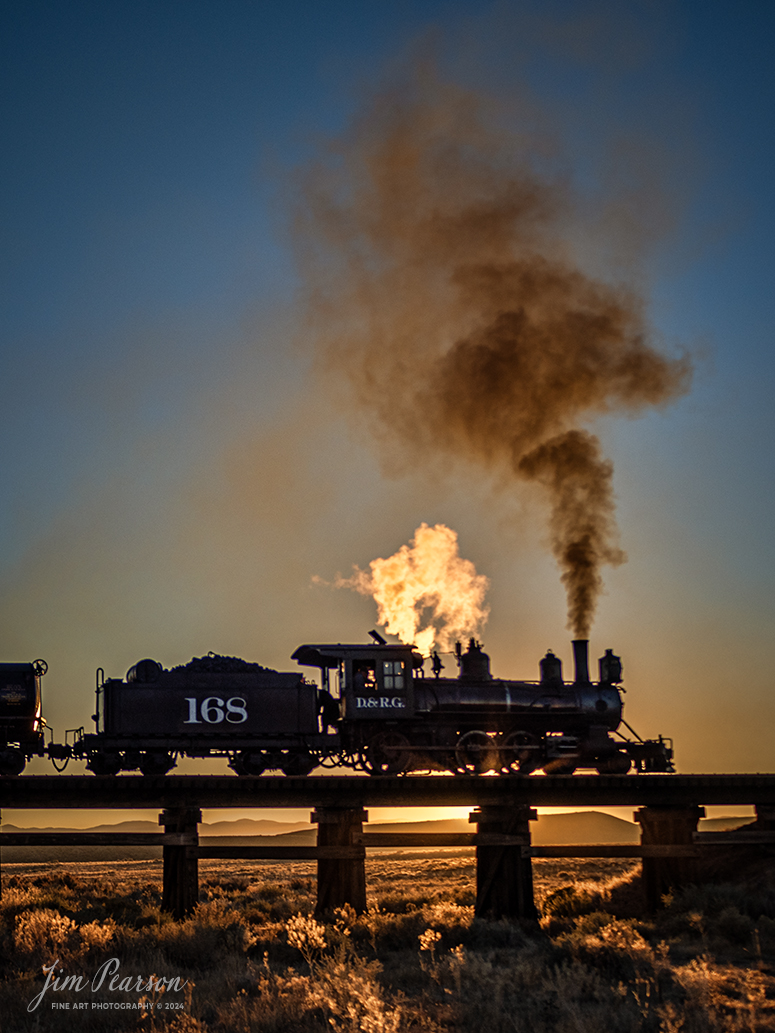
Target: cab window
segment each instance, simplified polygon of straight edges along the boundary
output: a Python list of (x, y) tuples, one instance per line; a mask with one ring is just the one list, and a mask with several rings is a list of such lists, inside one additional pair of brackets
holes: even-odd
[(404, 690), (404, 662), (400, 660), (395, 661), (383, 661), (383, 682), (385, 690)]
[(373, 662), (358, 661), (353, 664), (353, 686), (356, 695), (362, 695), (365, 693), (374, 693), (377, 689)]

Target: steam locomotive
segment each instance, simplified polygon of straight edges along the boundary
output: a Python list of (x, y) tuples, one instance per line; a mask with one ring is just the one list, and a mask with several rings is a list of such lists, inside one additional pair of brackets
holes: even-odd
[(547, 772), (570, 774), (580, 767), (610, 773), (673, 771), (671, 739), (642, 740), (622, 718), (622, 662), (610, 649), (599, 661), (599, 680), (590, 680), (587, 640), (574, 640), (574, 680), (563, 681), (561, 660), (550, 651), (539, 663), (539, 681), (517, 681), (494, 678), (481, 644), (472, 639), (465, 650), (456, 644), (457, 677), (441, 677), (442, 660), (434, 652), (431, 672), (426, 675), (423, 657), (410, 645), (389, 644), (375, 631), (370, 644), (303, 644), (291, 656), (303, 667), (317, 668), (319, 680), (308, 680), (299, 672), (279, 672), (235, 658), (210, 654), (169, 670), (147, 658), (129, 669), (125, 679), (105, 678), (101, 668), (97, 673), (95, 732), (68, 732), (65, 744), (44, 745), (40, 701), (40, 665), (0, 665), (0, 774), (20, 774), (28, 757), (47, 754), (54, 760), (82, 759), (96, 775), (138, 770), (147, 776), (167, 774), (179, 756), (199, 758), (225, 757), (237, 775), (260, 775), (269, 770), (305, 776), (318, 767), (346, 767), (377, 775), (421, 771), (443, 771), (462, 774)]

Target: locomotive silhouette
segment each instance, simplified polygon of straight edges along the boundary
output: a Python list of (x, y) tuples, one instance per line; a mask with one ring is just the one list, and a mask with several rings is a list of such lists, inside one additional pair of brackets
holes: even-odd
[(165, 775), (181, 756), (200, 758), (225, 757), (237, 775), (260, 775), (271, 770), (302, 777), (319, 767), (345, 767), (380, 775), (439, 770), (458, 774), (517, 773), (571, 774), (578, 768), (591, 768), (600, 773), (673, 772), (672, 740), (664, 738), (642, 740), (622, 718), (622, 661), (609, 649), (599, 661), (599, 680), (590, 680), (587, 640), (573, 640), (574, 680), (563, 681), (561, 660), (550, 651), (540, 662), (538, 681), (517, 681), (492, 677), (489, 658), (478, 641), (456, 645), (457, 677), (441, 677), (441, 658), (432, 653), (430, 674), (425, 673), (423, 657), (410, 645), (389, 644), (375, 631), (370, 644), (303, 644), (291, 656), (299, 665), (318, 669), (320, 682), (305, 679), (301, 672), (279, 672), (236, 658), (210, 654), (169, 670), (149, 658), (137, 662), (123, 679), (105, 678), (101, 668), (97, 673), (95, 731), (72, 730), (63, 744), (45, 743), (39, 682), (46, 663), (0, 664), (0, 775), (20, 775), (29, 757), (48, 755), (54, 763), (81, 758), (97, 776), (138, 770), (145, 776)]

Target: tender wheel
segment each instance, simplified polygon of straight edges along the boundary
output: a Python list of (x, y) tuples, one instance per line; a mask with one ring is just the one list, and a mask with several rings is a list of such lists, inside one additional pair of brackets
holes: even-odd
[(518, 731), (507, 734), (499, 744), (501, 760), (501, 767), (506, 770), (516, 771), (523, 774), (529, 774), (541, 766), (541, 748), (538, 739), (533, 735), (526, 732)]
[(267, 764), (267, 757), (265, 753), (261, 751), (242, 751), (233, 755), (229, 761), (229, 765), (239, 776), (260, 775), (266, 770)]
[(89, 753), (87, 760), (87, 769), (99, 776), (116, 776), (122, 767), (122, 760), (120, 754), (116, 753)]
[(283, 761), (280, 768), (286, 776), (306, 776), (310, 774), (318, 764), (317, 759), (310, 753), (296, 753), (288, 755)]
[(455, 748), (455, 756), (458, 774), (480, 774), (499, 768), (499, 752), (496, 744), (492, 738), (483, 731), (474, 730), (464, 733), (459, 739)]
[(149, 752), (141, 755), (138, 766), (142, 774), (146, 776), (159, 776), (164, 775), (175, 766), (175, 759), (169, 752)]
[(387, 731), (378, 734), (371, 739), (367, 746), (363, 760), (366, 769), (371, 775), (384, 774), (399, 774), (404, 772), (409, 768), (411, 760), (411, 751), (409, 741), (401, 732)]

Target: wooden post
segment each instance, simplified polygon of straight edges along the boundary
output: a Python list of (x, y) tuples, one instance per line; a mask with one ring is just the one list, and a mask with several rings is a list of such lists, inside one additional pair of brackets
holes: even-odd
[(775, 831), (775, 806), (770, 804), (759, 804), (755, 804), (756, 822), (762, 831)]
[(181, 920), (193, 911), (198, 901), (199, 890), (198, 883), (198, 860), (196, 851), (198, 843), (198, 824), (202, 819), (201, 809), (188, 807), (166, 808), (159, 816), (159, 824), (163, 826), (165, 833), (176, 833), (185, 834), (191, 837), (191, 844), (186, 846), (163, 845), (163, 879), (162, 910), (172, 914), (175, 919)]
[[(530, 821), (537, 819), (537, 811), (527, 806), (482, 806), (469, 815), (469, 821), (477, 823), (477, 835), (483, 839), (492, 838), (493, 844), (482, 843), (476, 847), (477, 876), (477, 890), (475, 912), (476, 917), (537, 920), (538, 916), (533, 897), (532, 863), (529, 854), (523, 852), (523, 847), (530, 847)], [(506, 837), (513, 838), (517, 842), (497, 844)]]
[[(641, 845), (692, 846), (699, 819), (706, 813), (701, 806), (647, 807), (640, 808), (634, 815), (634, 821), (641, 825)], [(664, 895), (673, 889), (698, 882), (698, 857), (644, 857), (642, 862), (643, 880), (647, 909), (651, 912), (658, 910)]]
[(363, 834), (362, 823), (368, 820), (368, 811), (361, 809), (319, 807), (311, 813), (311, 821), (318, 824), (317, 847), (348, 847), (357, 855), (350, 858), (317, 858), (317, 896), (316, 913), (323, 913), (350, 904), (358, 914), (366, 911), (365, 847), (355, 845), (355, 837)]

